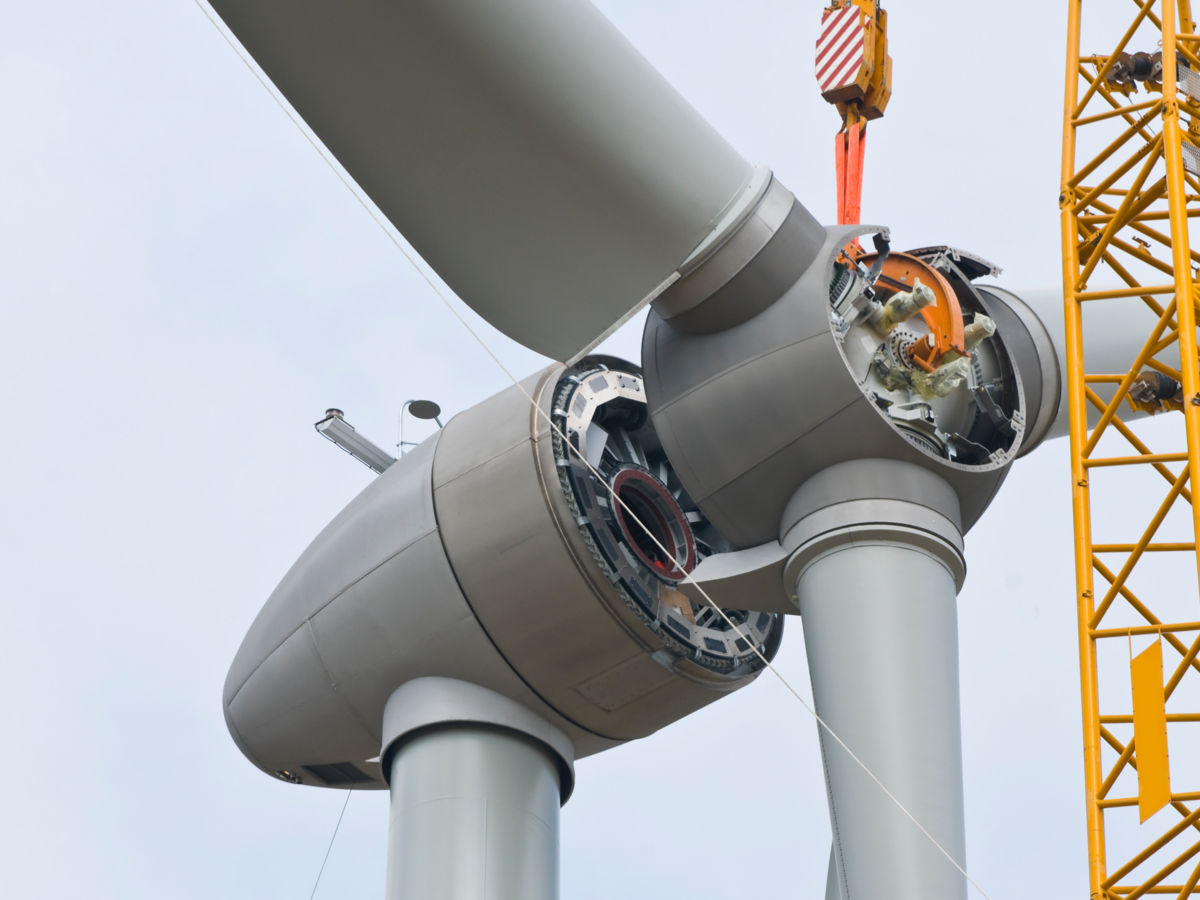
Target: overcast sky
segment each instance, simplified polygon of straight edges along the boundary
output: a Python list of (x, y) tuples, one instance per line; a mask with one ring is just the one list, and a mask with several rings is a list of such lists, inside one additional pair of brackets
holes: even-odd
[[(264, 776), (238, 753), (221, 718), (221, 690), (228, 665), (260, 605), (309, 541), (374, 476), (312, 432), (329, 405), (381, 445), (395, 444), (396, 412), (406, 398), (431, 397), (451, 416), (505, 387), (506, 378), (444, 308), (190, 0), (51, 1), (0, 5), (0, 379), (7, 436), (0, 446), (0, 773), (0, 893), (21, 898), (308, 898), (345, 794), (294, 787)], [(1087, 889), (1067, 447), (1058, 440), (1018, 463), (990, 511), (967, 537), (968, 582), (959, 599), (969, 871), (993, 898), (1085, 896)], [(886, 118), (870, 127), (862, 219), (891, 226), (897, 248), (948, 242), (997, 262), (1010, 289), (1052, 288), (1060, 282), (1057, 210), (1066, 4), (1036, 0), (995, 3), (889, 3), (895, 94)], [(568, 900), (651, 896), (821, 898), (831, 835), (813, 721), (771, 676), (767, 677), (650, 738), (583, 761), (562, 821), (562, 896)], [(822, 3), (775, 0), (600, 0), (601, 8), (748, 160), (766, 162), (823, 223), (834, 219), (832, 139), (839, 120), (818, 95), (810, 67)], [(383, 792), (352, 796), (317, 897), (382, 897), (387, 798)], [(810, 694), (800, 627), (791, 621), (777, 665), (804, 695)], [(544, 361), (479, 323), (485, 338), (515, 373), (528, 374)], [(640, 316), (603, 349), (637, 360)], [(1126, 510), (1120, 496), (1105, 509), (1116, 530)]]

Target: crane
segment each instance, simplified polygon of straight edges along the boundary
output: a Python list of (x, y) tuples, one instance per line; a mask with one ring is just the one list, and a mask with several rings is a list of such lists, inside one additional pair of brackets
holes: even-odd
[[(1200, 722), (1196, 699), (1200, 644), (1194, 573), (1200, 512), (1193, 493), (1200, 470), (1200, 403), (1193, 268), (1200, 260), (1189, 244), (1189, 219), (1200, 214), (1200, 39), (1188, 0), (1137, 0), (1119, 29), (1108, 10), (1069, 0), (1060, 209), (1074, 535), (1090, 896), (1102, 900), (1160, 894), (1182, 898), (1199, 894), (1200, 785), (1185, 783), (1187, 723)], [(1083, 352), (1089, 328), (1103, 328), (1106, 309), (1139, 310), (1145, 336), (1141, 351), (1115, 369)], [(1142, 520), (1124, 514), (1127, 533), (1092, 536), (1095, 511), (1119, 505), (1123, 513), (1142, 498), (1151, 498)], [(1150, 446), (1122, 420), (1124, 405), (1159, 416)], [(1082, 51), (1082, 40), (1098, 42), (1099, 55)]]
[(823, 98), (837, 108), (842, 117), (842, 126), (835, 139), (835, 155), (837, 198), (837, 225), (859, 224), (867, 122), (883, 116), (892, 92), (892, 62), (887, 50), (887, 13), (873, 0), (838, 0), (824, 10), (816, 51), (815, 73)]

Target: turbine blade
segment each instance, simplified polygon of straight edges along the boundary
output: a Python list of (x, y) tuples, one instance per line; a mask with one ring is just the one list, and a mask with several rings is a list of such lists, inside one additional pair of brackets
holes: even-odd
[(588, 1), (576, 0), (212, 0), (212, 6), (278, 89), (372, 200), (463, 301), (506, 335), (551, 358), (567, 360), (667, 281), (749, 187), (752, 169)]

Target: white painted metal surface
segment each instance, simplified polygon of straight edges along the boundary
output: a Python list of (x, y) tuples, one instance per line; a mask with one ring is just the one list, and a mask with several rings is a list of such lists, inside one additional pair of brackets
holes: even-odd
[(465, 723), (427, 732), (405, 742), (391, 761), (391, 795), (385, 899), (397, 900), (557, 900), (559, 893), (559, 815), (560, 793), (558, 767), (550, 752), (532, 739), (510, 730)]
[(687, 103), (594, 6), (584, 0), (511, 0), (502, 4), (445, 0), (312, 2), (215, 0), (211, 5), (281, 93), (373, 202), (460, 298), (506, 335), (552, 358), (568, 359), (669, 279), (750, 189), (754, 169)]
[[(966, 868), (959, 697), (955, 577), (936, 555), (898, 541), (851, 542), (812, 561), (799, 577), (797, 587), (817, 713), (960, 866)], [(836, 864), (846, 896), (868, 900), (966, 900), (966, 879), (838, 742), (822, 728), (820, 736), (829, 798)], [(838, 898), (838, 889), (830, 884), (826, 898)]]

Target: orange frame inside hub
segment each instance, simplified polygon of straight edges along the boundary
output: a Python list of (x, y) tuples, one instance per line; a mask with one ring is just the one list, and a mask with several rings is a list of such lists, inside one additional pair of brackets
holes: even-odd
[[(930, 330), (933, 343), (921, 342), (914, 348), (912, 362), (928, 372), (934, 371), (940, 364), (944, 355), (951, 350), (964, 354), (964, 324), (961, 308), (952, 287), (942, 274), (918, 258), (902, 253), (891, 253), (884, 262), (876, 287), (890, 292), (911, 291), (917, 278), (931, 290), (937, 299), (936, 305), (921, 310), (921, 314)], [(871, 253), (859, 257), (859, 262), (870, 269), (878, 254)]]

